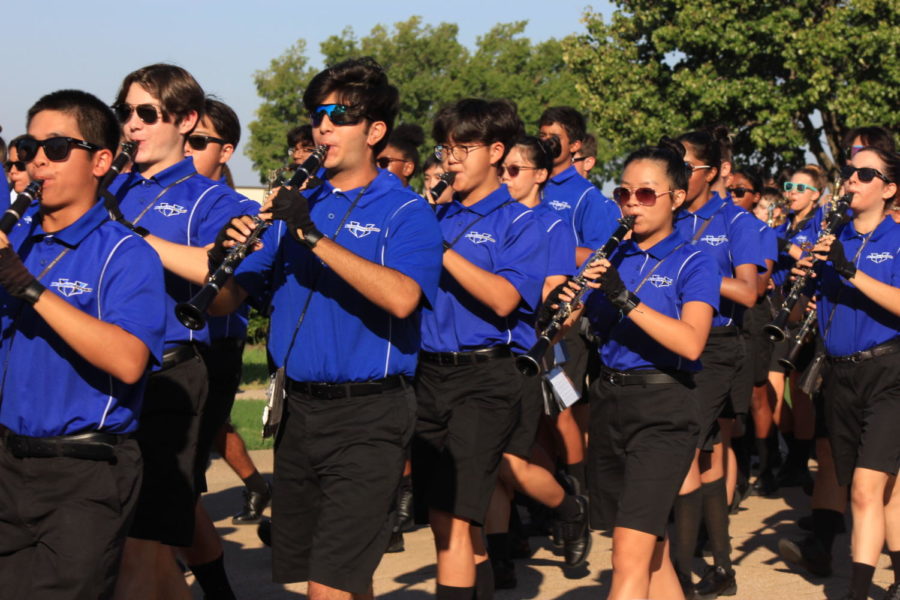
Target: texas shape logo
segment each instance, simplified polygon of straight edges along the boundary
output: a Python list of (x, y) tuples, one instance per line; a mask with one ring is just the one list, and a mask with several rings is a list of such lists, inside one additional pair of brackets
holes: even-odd
[(718, 246), (729, 241), (726, 235), (722, 234), (717, 236), (709, 235), (704, 235), (700, 240), (712, 246)]
[(176, 204), (172, 204), (164, 202), (154, 207), (154, 209), (166, 217), (178, 216), (179, 215), (184, 214), (188, 211), (184, 207)]
[(363, 225), (356, 221), (351, 221), (344, 226), (354, 237), (361, 238), (365, 237), (375, 232), (379, 232), (382, 230), (371, 223), (369, 224)]
[(888, 260), (892, 260), (894, 257), (891, 253), (887, 252), (880, 252), (878, 253), (870, 253), (866, 258), (872, 262), (876, 264), (880, 264)]
[(571, 208), (571, 206), (568, 202), (555, 200), (549, 202), (549, 206), (555, 210), (559, 211)]
[(90, 293), (94, 290), (89, 287), (87, 283), (79, 281), (71, 281), (67, 278), (61, 278), (49, 284), (51, 287), (55, 287), (63, 296), (69, 297), (86, 293)]
[(672, 285), (673, 281), (672, 278), (656, 274), (649, 276), (648, 282), (652, 285), (658, 288), (668, 287)]
[(487, 242), (496, 243), (496, 240), (488, 233), (482, 233), (471, 231), (464, 236), (474, 244), (482, 244)]

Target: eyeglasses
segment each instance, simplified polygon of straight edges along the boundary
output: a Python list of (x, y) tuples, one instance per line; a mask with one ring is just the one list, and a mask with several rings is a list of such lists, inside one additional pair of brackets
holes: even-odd
[(361, 116), (354, 114), (351, 107), (343, 104), (322, 104), (317, 106), (310, 115), (311, 122), (314, 127), (320, 126), (326, 114), (332, 123), (337, 126), (354, 125), (360, 122)]
[(860, 182), (865, 183), (869, 183), (876, 177), (889, 184), (894, 182), (888, 178), (882, 173), (876, 169), (867, 167), (858, 168), (850, 165), (848, 165), (841, 168), (841, 178), (845, 181), (849, 180), (855, 172)]
[(187, 136), (187, 141), (191, 148), (196, 151), (201, 151), (205, 150), (210, 142), (218, 143), (224, 145), (229, 142), (221, 138), (207, 135), (195, 134)]
[(726, 188), (728, 192), (732, 194), (735, 198), (743, 198), (745, 194), (750, 193), (755, 193), (755, 190), (750, 188), (738, 187), (732, 188)]
[(784, 182), (783, 187), (784, 191), (789, 192), (796, 190), (799, 194), (809, 190), (816, 192), (820, 191), (815, 187), (807, 184), (801, 183), (796, 183), (788, 181), (789, 182)]
[(517, 177), (522, 170), (538, 170), (538, 167), (523, 166), (515, 165), (503, 165), (497, 168), (501, 177), (505, 174), (503, 172), (508, 173), (509, 177), (513, 178)]
[(26, 168), (25, 162), (20, 160), (18, 161), (11, 161), (7, 160), (4, 164), (6, 170), (10, 171), (14, 168), (19, 171), (24, 172)]
[(580, 157), (577, 157), (572, 159), (572, 162), (575, 163), (581, 162), (586, 160), (586, 159), (590, 157), (584, 156)]
[(385, 157), (380, 157), (375, 160), (378, 166), (383, 169), (388, 169), (392, 162), (404, 162), (402, 163), (411, 162), (406, 159), (399, 158)]
[(434, 147), (434, 155), (438, 160), (442, 161), (449, 157), (450, 157), (459, 162), (465, 161), (471, 150), (486, 146), (483, 144), (471, 144), (469, 145), (438, 145)]
[(692, 165), (691, 163), (685, 162), (684, 164), (687, 169), (693, 173), (694, 171), (706, 169), (710, 169), (713, 167), (710, 165)]
[(616, 202), (621, 205), (627, 204), (630, 200), (633, 193), (636, 200), (641, 206), (650, 207), (654, 206), (658, 197), (667, 194), (672, 194), (673, 190), (657, 193), (651, 188), (639, 188), (632, 191), (624, 187), (618, 187), (613, 190), (613, 197)]
[(85, 141), (69, 137), (53, 137), (40, 141), (30, 136), (22, 137), (15, 145), (22, 162), (28, 163), (34, 160), (37, 154), (38, 148), (43, 147), (47, 159), (54, 162), (66, 161), (69, 156), (71, 149), (75, 147), (91, 151), (96, 151), (102, 149), (102, 147)]
[(165, 119), (165, 112), (158, 106), (151, 104), (146, 104), (132, 105), (125, 103), (121, 103), (113, 106), (113, 110), (120, 123), (125, 124), (131, 119), (132, 113), (137, 113), (138, 118), (144, 123), (148, 125), (153, 125), (159, 119)]
[(844, 149), (845, 155), (847, 159), (851, 159), (859, 152), (866, 147), (862, 145), (853, 145)]

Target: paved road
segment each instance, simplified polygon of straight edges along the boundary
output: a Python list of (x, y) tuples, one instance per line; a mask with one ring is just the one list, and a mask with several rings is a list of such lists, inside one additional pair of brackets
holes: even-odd
[[(808, 499), (795, 487), (779, 498), (751, 498), (746, 501), (740, 514), (732, 517), (733, 555), (737, 572), (739, 589), (736, 599), (795, 600), (838, 598), (846, 588), (849, 576), (849, 536), (843, 535), (836, 539), (835, 575), (828, 579), (805, 578), (788, 569), (777, 556), (776, 545), (779, 537), (801, 535), (794, 521), (808, 510)], [(208, 475), (210, 492), (203, 499), (225, 541), (226, 563), (236, 594), (242, 600), (305, 599), (305, 584), (283, 586), (272, 583), (270, 575), (270, 551), (259, 542), (254, 526), (232, 526), (229, 516), (240, 508), (241, 500), (241, 483), (222, 461), (218, 459), (213, 462)], [(586, 567), (571, 571), (562, 568), (560, 554), (540, 538), (531, 538), (532, 545), (538, 548), (531, 560), (517, 562), (519, 586), (514, 590), (497, 592), (496, 600), (601, 600), (606, 599), (610, 581), (610, 539), (595, 532), (589, 561)], [(378, 597), (387, 600), (425, 600), (433, 597), (435, 568), (431, 533), (425, 528), (406, 534), (406, 552), (386, 555), (375, 575), (375, 590)], [(874, 599), (882, 598), (885, 588), (893, 581), (887, 556), (882, 556), (875, 578)], [(270, 475), (272, 467), (271, 451), (253, 451), (252, 456), (261, 471)], [(195, 597), (202, 598), (199, 587), (193, 585)], [(698, 558), (697, 570), (703, 568)]]

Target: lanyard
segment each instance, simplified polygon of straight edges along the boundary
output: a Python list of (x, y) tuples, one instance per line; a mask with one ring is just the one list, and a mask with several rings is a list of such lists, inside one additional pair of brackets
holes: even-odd
[(517, 201), (515, 200), (510, 200), (495, 207), (483, 215), (481, 215), (465, 226), (457, 236), (449, 243), (448, 248), (452, 248), (467, 231), (481, 220), (485, 218), (504, 207)]
[[(842, 291), (845, 287), (841, 286), (838, 290), (834, 305), (831, 310), (827, 322), (823, 331), (823, 340), (827, 339), (828, 332), (830, 331), (831, 324), (836, 312)], [(853, 260), (854, 265), (856, 265), (863, 250), (876, 230), (872, 230), (863, 240)]]
[(197, 171), (179, 179), (171, 183), (162, 190), (139, 214), (132, 222), (132, 225), (136, 225), (155, 204), (165, 194), (173, 187), (197, 175)]

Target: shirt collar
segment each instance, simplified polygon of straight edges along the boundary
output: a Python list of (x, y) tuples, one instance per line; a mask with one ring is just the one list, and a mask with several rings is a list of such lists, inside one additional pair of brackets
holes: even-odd
[(51, 233), (48, 233), (43, 230), (39, 217), (34, 219), (35, 224), (32, 230), (32, 236), (50, 236), (67, 246), (75, 248), (94, 230), (108, 219), (108, 214), (102, 202), (98, 202), (86, 212), (86, 213), (73, 223), (59, 231)]
[(678, 231), (673, 229), (671, 234), (648, 249), (644, 250), (639, 247), (636, 242), (630, 239), (622, 242), (623, 252), (627, 255), (643, 254), (644, 253), (652, 255), (656, 260), (661, 260), (671, 253), (677, 247), (685, 243), (685, 239)]
[(463, 206), (454, 193), (453, 202), (448, 209), (449, 214), (455, 214), (462, 211), (470, 211), (482, 216), (485, 216), (503, 204), (511, 201), (512, 199), (505, 184), (501, 184), (499, 188), (473, 205), (469, 206)]
[(189, 156), (148, 178), (143, 177), (139, 172), (132, 172), (135, 177), (132, 183), (136, 184), (143, 180), (154, 181), (162, 187), (166, 187), (187, 176), (197, 172), (193, 164), (193, 158)]
[(564, 183), (573, 177), (578, 174), (574, 164), (550, 179), (550, 182), (556, 184), (560, 184)]
[[(387, 194), (394, 188), (404, 189), (398, 178), (388, 171), (379, 169), (375, 178), (365, 187), (365, 191), (357, 204), (358, 207), (366, 206)], [(363, 189), (363, 186), (348, 190), (342, 190), (334, 187), (328, 179), (324, 181), (317, 195), (321, 198), (334, 194), (347, 198), (349, 202), (353, 202)]]
[[(894, 224), (893, 220), (889, 215), (885, 215), (882, 220), (875, 229), (871, 233), (869, 240), (871, 243), (877, 241), (884, 235), (893, 228)], [(847, 223), (847, 238), (865, 238), (867, 234), (860, 234), (855, 228), (854, 222), (852, 220)]]
[(725, 200), (719, 196), (715, 191), (713, 194), (705, 205), (694, 213), (687, 210), (681, 211), (683, 214), (682, 218), (686, 218), (690, 216), (696, 216), (705, 220), (709, 220), (725, 203)]

